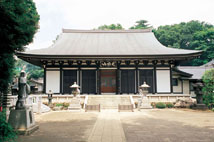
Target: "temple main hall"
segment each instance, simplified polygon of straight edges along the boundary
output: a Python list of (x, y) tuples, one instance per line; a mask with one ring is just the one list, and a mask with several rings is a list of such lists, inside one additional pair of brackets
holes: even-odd
[(177, 67), (181, 62), (197, 58), (201, 55), (202, 51), (177, 49), (166, 47), (159, 42), (154, 35), (151, 29), (139, 30), (81, 30), (63, 29), (59, 37), (53, 45), (47, 48), (35, 50), (31, 50), (24, 52), (20, 52), (15, 54), (20, 58), (30, 63), (44, 68), (44, 93), (46, 93), (50, 90), (56, 94), (71, 94), (71, 90), (70, 86), (75, 82), (79, 83), (81, 94), (138, 94), (138, 87), (145, 82), (150, 86), (149, 93), (154, 94), (190, 94), (190, 86), (188, 78), (192, 76), (191, 74), (181, 71)]

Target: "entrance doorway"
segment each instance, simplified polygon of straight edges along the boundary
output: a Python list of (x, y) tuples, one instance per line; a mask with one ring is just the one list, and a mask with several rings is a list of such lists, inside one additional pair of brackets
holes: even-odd
[(101, 93), (115, 93), (116, 91), (116, 70), (101, 70)]

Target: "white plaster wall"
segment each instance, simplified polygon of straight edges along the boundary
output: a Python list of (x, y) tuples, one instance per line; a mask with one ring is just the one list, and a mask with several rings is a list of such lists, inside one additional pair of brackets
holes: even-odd
[(170, 92), (170, 71), (168, 70), (156, 70), (157, 80), (157, 92), (160, 93), (167, 92), (165, 93)]
[(183, 80), (183, 93), (186, 94), (190, 94), (190, 91), (189, 80)]
[(50, 90), (54, 93), (59, 93), (60, 91), (60, 71), (47, 71), (46, 74), (46, 93), (50, 92), (48, 91)]

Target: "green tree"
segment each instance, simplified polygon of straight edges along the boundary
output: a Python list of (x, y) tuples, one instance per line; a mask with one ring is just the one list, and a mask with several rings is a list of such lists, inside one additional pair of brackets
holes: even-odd
[[(9, 84), (11, 81), (13, 73), (13, 69), (15, 60), (14, 59), (14, 55), (16, 51), (22, 51), (24, 50), (24, 46), (29, 44), (33, 39), (33, 37), (36, 32), (38, 28), (39, 15), (38, 14), (36, 10), (35, 3), (31, 0), (0, 0), (0, 48), (0, 72), (1, 70), (0, 77), (0, 93), (1, 97), (7, 97), (8, 87), (9, 89)], [(4, 114), (0, 114), (0, 123), (1, 141), (14, 141), (15, 137), (15, 133), (14, 133), (12, 128), (11, 127), (6, 121), (5, 112)], [(3, 99), (0, 100), (1, 102)]]
[(204, 83), (203, 92), (203, 98), (204, 102), (208, 107), (212, 104), (214, 104), (214, 69), (212, 69), (207, 71), (206, 71), (202, 78)]
[(110, 25), (103, 25), (98, 27), (99, 30), (123, 30), (123, 28), (121, 24), (112, 24)]
[(145, 29), (152, 28), (152, 26), (150, 26), (150, 23), (149, 25), (147, 20), (140, 20), (135, 22), (137, 23), (133, 26), (129, 28), (132, 29)]
[(0, 68), (1, 72), (0, 77), (0, 92), (4, 93), (5, 95), (7, 92), (8, 86), (11, 81), (13, 71), (14, 61), (14, 53), (17, 51), (22, 51), (25, 49), (24, 46), (27, 45), (32, 42), (34, 34), (35, 34), (38, 28), (39, 15), (38, 14), (36, 10), (35, 3), (31, 0), (1, 0), (0, 3), (0, 42), (0, 48), (1, 46), (0, 53)]
[(0, 142), (10, 142), (14, 141), (17, 137), (16, 134), (13, 129), (6, 121), (6, 116), (5, 112), (6, 113), (5, 109), (1, 112), (0, 113)]
[(178, 24), (171, 25), (161, 26), (154, 30), (153, 30), (156, 37), (163, 45), (174, 48), (186, 49), (195, 50), (203, 50), (204, 52), (201, 57), (185, 64), (186, 65), (200, 65), (204, 64), (208, 62), (212, 59), (214, 58), (214, 29), (213, 25), (208, 24), (204, 22), (195, 21), (191, 21), (186, 23), (182, 22)]
[(26, 68), (25, 71), (26, 71), (28, 80), (32, 79), (36, 79), (40, 78), (44, 76), (44, 72), (42, 68), (31, 64), (24, 61), (20, 59), (17, 59), (15, 63), (14, 72), (14, 76), (19, 76), (20, 71), (25, 67)]

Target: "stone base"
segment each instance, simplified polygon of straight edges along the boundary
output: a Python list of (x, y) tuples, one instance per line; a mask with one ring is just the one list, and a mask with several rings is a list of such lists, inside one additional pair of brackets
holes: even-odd
[(36, 125), (35, 124), (34, 116), (32, 108), (25, 108), (27, 109), (15, 110), (11, 110), (9, 117), (8, 123), (13, 127), (13, 129), (17, 131), (18, 133), (23, 134), (29, 134), (33, 132), (38, 129), (38, 126)]
[(204, 104), (197, 104), (191, 108), (194, 108), (192, 109), (201, 110), (207, 110), (209, 108)]
[(81, 109), (81, 105), (79, 104), (71, 104), (73, 105), (69, 105), (68, 110), (80, 110)]
[(150, 105), (152, 104), (144, 104), (142, 105), (141, 105), (140, 109), (151, 109), (154, 108)]
[(29, 128), (24, 130), (20, 129), (16, 130), (19, 136), (20, 135), (29, 135), (33, 133), (34, 132), (39, 129), (39, 126), (37, 125), (33, 125), (33, 126)]
[(71, 103), (68, 108), (68, 110), (80, 110), (81, 109), (80, 100), (79, 98), (75, 97), (73, 99), (72, 97)]
[(147, 97), (144, 97), (142, 100), (142, 102), (140, 108), (141, 109), (152, 109), (154, 107), (152, 107), (150, 102), (149, 101)]

